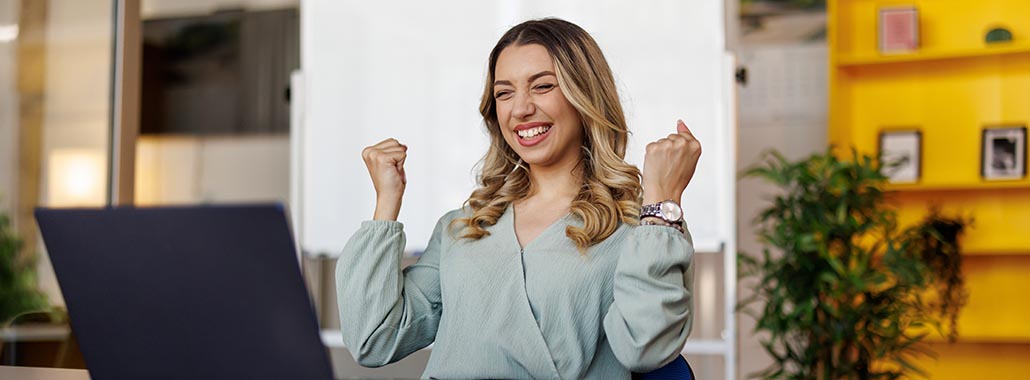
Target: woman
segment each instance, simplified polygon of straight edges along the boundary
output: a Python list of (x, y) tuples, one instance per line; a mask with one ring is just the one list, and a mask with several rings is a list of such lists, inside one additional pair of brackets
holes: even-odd
[(643, 174), (624, 161), (628, 131), (608, 65), (594, 40), (578, 26), (556, 18), (524, 22), (508, 31), (491, 51), (485, 91), (480, 107), (491, 141), (479, 178), (480, 183), (462, 208), (443, 215), (419, 261), (402, 271), (399, 266), (405, 239), (398, 216), (405, 184), (406, 146), (390, 138), (362, 151), (378, 196), (373, 220), (364, 222), (345, 247), (336, 271), (343, 339), (357, 361), (366, 366), (383, 366), (435, 342), (424, 376), (436, 378), (629, 378), (632, 372), (645, 372), (662, 366), (677, 357), (691, 329), (692, 243), (678, 214), (678, 203), (695, 170), (701, 147), (681, 120), (676, 132), (647, 146)]

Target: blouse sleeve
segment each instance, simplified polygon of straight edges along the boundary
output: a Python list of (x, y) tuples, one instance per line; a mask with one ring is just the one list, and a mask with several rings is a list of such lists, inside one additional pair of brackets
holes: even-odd
[(604, 328), (611, 347), (618, 360), (633, 372), (647, 372), (665, 365), (679, 355), (692, 327), (693, 258), (694, 252), (692, 239), (688, 230), (683, 234), (668, 226), (635, 226), (625, 241), (618, 260), (613, 287), (614, 299), (604, 319)]
[(425, 250), (417, 262), (401, 272), (400, 263), (406, 240), (402, 223), (394, 221), (365, 221), (345, 246), (336, 267), (336, 283), (343, 341), (358, 364), (369, 367), (379, 367), (395, 362), (432, 343), (435, 339), (442, 311), (439, 272), (440, 253), (446, 227), (444, 223), (445, 216), (438, 223)]

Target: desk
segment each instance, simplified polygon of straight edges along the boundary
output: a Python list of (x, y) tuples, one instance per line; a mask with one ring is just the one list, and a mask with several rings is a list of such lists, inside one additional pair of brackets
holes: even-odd
[(77, 369), (84, 368), (83, 360), (75, 342), (71, 337), (71, 331), (69, 325), (62, 324), (26, 323), (19, 325), (0, 329), (0, 365), (43, 367), (75, 368)]
[(14, 327), (9, 327), (0, 329), (0, 341), (5, 342), (53, 341), (64, 341), (70, 336), (70, 328), (66, 325), (38, 324), (27, 324)]
[(0, 366), (0, 379), (23, 380), (90, 380), (88, 371), (84, 370), (45, 368), (23, 367)]

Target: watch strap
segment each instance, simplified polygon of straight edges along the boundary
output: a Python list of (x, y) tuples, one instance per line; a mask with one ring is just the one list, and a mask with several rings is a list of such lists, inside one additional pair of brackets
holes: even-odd
[(640, 218), (642, 219), (646, 217), (655, 217), (660, 219), (672, 225), (677, 225), (682, 226), (683, 222), (682, 215), (680, 220), (668, 220), (662, 215), (661, 208), (663, 203), (672, 200), (667, 200), (651, 204), (643, 205), (641, 208)]

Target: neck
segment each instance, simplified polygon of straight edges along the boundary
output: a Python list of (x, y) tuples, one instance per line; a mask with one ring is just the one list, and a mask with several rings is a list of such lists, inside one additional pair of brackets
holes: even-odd
[(576, 160), (561, 164), (546, 166), (534, 166), (529, 169), (530, 185), (530, 190), (527, 198), (534, 198), (545, 201), (563, 201), (570, 204), (580, 190), (581, 184), (582, 168), (578, 166), (580, 160)]

